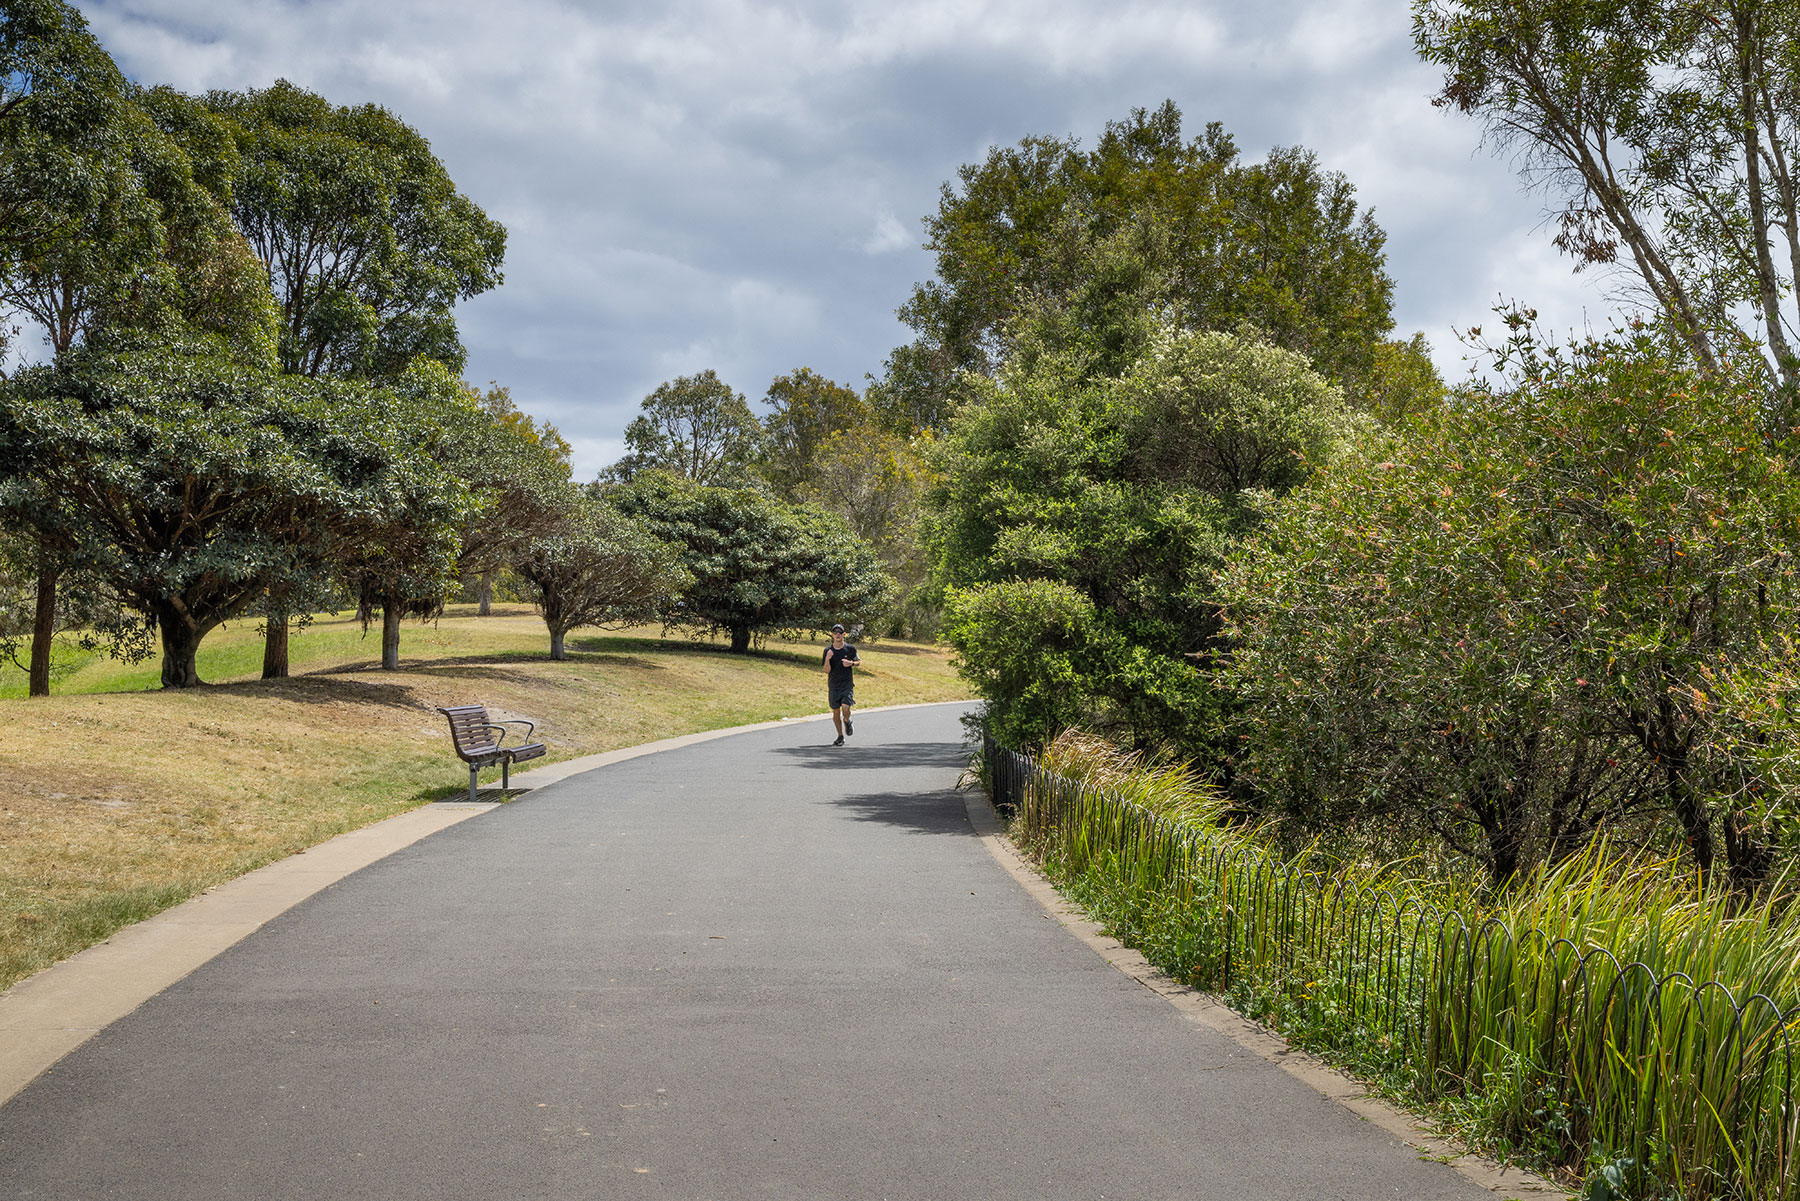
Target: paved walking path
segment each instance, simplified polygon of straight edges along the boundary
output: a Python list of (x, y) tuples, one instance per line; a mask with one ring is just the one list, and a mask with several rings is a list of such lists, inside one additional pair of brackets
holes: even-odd
[(954, 705), (865, 715), (846, 748), (826, 747), (829, 725), (797, 722), (606, 765), (417, 842), (312, 896), (90, 1039), (0, 1109), (0, 1198), (207, 1201), (212, 1198), (455, 1199), (666, 1198), (1404, 1198), (1467, 1201), (1494, 1196), (1368, 1123), (1123, 975), (1057, 922), (986, 850), (954, 785), (967, 757)]

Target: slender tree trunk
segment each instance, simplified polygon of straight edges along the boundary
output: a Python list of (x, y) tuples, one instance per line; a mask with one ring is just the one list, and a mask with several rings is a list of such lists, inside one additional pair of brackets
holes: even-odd
[(479, 575), (478, 600), (478, 616), (490, 616), (493, 588), (493, 573), (485, 571)]
[(731, 627), (731, 640), (730, 649), (732, 653), (745, 653), (749, 650), (752, 631), (748, 625)]
[(552, 628), (550, 632), (551, 642), (550, 658), (554, 661), (566, 661), (565, 640), (565, 630)]
[(55, 608), (58, 573), (44, 570), (38, 577), (28, 683), (28, 696), (48, 696), (50, 692), (50, 672), (51, 650), (55, 629)]
[(391, 600), (384, 602), (382, 610), (382, 670), (399, 670), (399, 644), (402, 613), (400, 603)]
[(265, 647), (262, 671), (262, 679), (274, 679), (287, 678), (289, 674), (289, 616), (285, 610), (277, 612), (272, 609), (266, 617)]
[(204, 682), (198, 677), (196, 659), (201, 634), (179, 611), (169, 608), (157, 613), (163, 652), (161, 682), (164, 689), (195, 687)]

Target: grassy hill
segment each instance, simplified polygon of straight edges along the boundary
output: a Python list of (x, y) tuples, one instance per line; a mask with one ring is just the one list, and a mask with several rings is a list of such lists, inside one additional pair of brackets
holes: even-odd
[[(761, 652), (733, 657), (716, 644), (661, 637), (657, 629), (571, 636), (569, 661), (550, 662), (544, 625), (528, 608), (502, 606), (483, 619), (458, 605), (439, 623), (404, 628), (399, 672), (379, 671), (379, 631), (366, 636), (349, 616), (323, 617), (292, 638), (290, 679), (260, 681), (261, 642), (252, 620), (209, 636), (198, 663), (207, 688), (160, 692), (156, 662), (130, 667), (75, 652), (59, 658), (53, 697), (27, 700), (18, 670), (0, 671), (1, 711), (9, 726), (0, 754), (8, 784), (0, 798), (0, 988), (206, 888), (342, 832), (466, 789), (466, 769), (454, 757), (438, 706), (480, 701), (498, 716), (529, 716), (554, 761), (690, 732), (823, 712), (826, 698), (818, 664), (822, 643), (771, 641)], [(884, 641), (864, 648), (857, 695), (862, 708), (969, 696), (940, 647)]]

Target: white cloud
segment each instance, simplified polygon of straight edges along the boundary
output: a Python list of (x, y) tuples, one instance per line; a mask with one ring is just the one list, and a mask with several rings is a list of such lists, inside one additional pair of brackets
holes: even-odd
[(1502, 292), (1558, 315), (1608, 307), (1591, 281), (1572, 278), (1536, 226), (1540, 201), (1521, 194), (1506, 164), (1476, 150), (1476, 129), (1428, 105), (1435, 77), (1412, 56), (1407, 0), (1269, 0), (1252, 8), (1213, 0), (1148, 0), (1100, 5), (1087, 0), (788, 0), (617, 0), (604, 4), (519, 0), (502, 5), (464, 0), (78, 0), (105, 45), (136, 78), (190, 89), (262, 87), (283, 76), (341, 103), (382, 102), (428, 136), (462, 189), (510, 228), (506, 286), (459, 310), (472, 379), (508, 382), (525, 408), (554, 417), (585, 463), (613, 449), (638, 400), (663, 379), (709, 366), (754, 398), (771, 378), (803, 363), (854, 384), (906, 336), (892, 312), (932, 269), (917, 225), (959, 165), (1032, 133), (1096, 138), (1107, 121), (1173, 97), (1193, 130), (1220, 119), (1252, 159), (1272, 145), (1304, 144), (1351, 178), (1386, 230), (1401, 335), (1421, 327), (1453, 364), (1452, 328), (1479, 323)]
[(873, 231), (862, 243), (862, 248), (866, 254), (874, 255), (885, 254), (904, 249), (913, 244), (914, 238), (905, 225), (898, 220), (891, 211), (883, 210), (876, 218)]

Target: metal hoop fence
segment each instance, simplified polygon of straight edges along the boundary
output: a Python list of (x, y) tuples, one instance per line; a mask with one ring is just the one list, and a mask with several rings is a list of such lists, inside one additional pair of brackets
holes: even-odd
[(1102, 877), (1161, 926), (1158, 946), (1178, 952), (1161, 966), (1295, 1030), (1356, 1070), (1400, 1077), (1424, 1100), (1477, 1091), (1513, 1089), (1522, 1120), (1536, 1123), (1533, 1147), (1577, 1171), (1605, 1166), (1636, 1197), (1800, 1199), (1793, 1086), (1800, 1007), (1793, 998), (1742, 994), (1730, 984), (1621, 960), (1611, 949), (1434, 906), (1347, 868), (1292, 861), (1201, 824), (1171, 820), (1123, 797), (1047, 771), (1033, 758), (988, 741), (983, 744), (985, 775), (994, 803), (1017, 810), (1020, 838), (1064, 875)]

